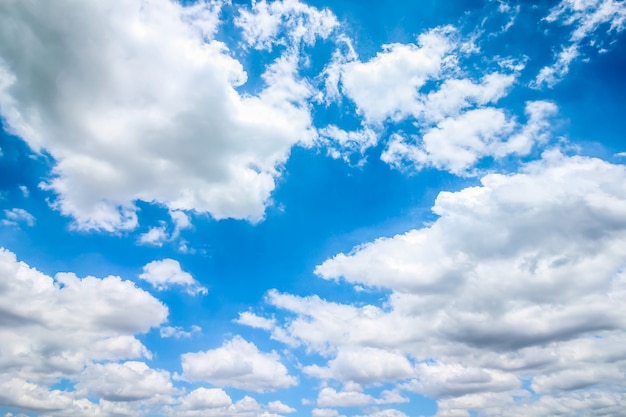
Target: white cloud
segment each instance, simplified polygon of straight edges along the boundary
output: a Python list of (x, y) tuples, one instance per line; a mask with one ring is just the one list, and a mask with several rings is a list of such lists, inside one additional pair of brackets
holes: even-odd
[(27, 211), (23, 209), (19, 208), (14, 208), (10, 210), (6, 209), (4, 211), (5, 215), (5, 219), (1, 220), (3, 225), (14, 226), (18, 226), (22, 223), (27, 225), (31, 227), (35, 225), (36, 220), (34, 216)]
[(410, 139), (399, 134), (394, 134), (381, 156), (382, 160), (393, 166), (400, 167), (411, 164), (418, 169), (427, 166), (432, 166), (460, 175), (472, 174), (472, 169), (480, 159), (489, 156), (499, 158), (514, 154), (525, 155), (531, 151), (534, 145), (545, 142), (550, 128), (548, 121), (549, 117), (556, 113), (556, 106), (550, 102), (536, 101), (526, 103), (527, 123), (523, 125), (508, 117), (503, 110), (491, 107), (473, 109), (454, 117), (448, 117), (438, 122), (435, 127), (426, 129), (421, 139), (414, 136)]
[(147, 264), (143, 268), (143, 273), (138, 277), (148, 282), (159, 291), (165, 290), (174, 285), (179, 285), (185, 287), (187, 292), (191, 295), (203, 294), (207, 294), (208, 290), (202, 286), (188, 273), (182, 270), (179, 262), (170, 258), (157, 261), (153, 261)]
[[(326, 301), (316, 296), (302, 297), (270, 291), (268, 303), (291, 314), (271, 329), (272, 337), (329, 357), (327, 365), (304, 368), (308, 373), (324, 379), (350, 380), (369, 384), (409, 376), (407, 364), (392, 372), (374, 360), (359, 367), (345, 352), (371, 351), (411, 357), (416, 364), (410, 380), (395, 386), (437, 399), (440, 416), (466, 415), (470, 409), (488, 415), (553, 415), (557, 399), (580, 406), (586, 415), (603, 415), (593, 409), (595, 401), (582, 402), (593, 393), (606, 399), (607, 411), (619, 400), (611, 394), (625, 390), (623, 375), (626, 370), (626, 310), (626, 266), (623, 255), (626, 244), (626, 168), (593, 158), (564, 156), (559, 151), (548, 151), (541, 160), (526, 164), (518, 174), (486, 174), (479, 186), (439, 194), (432, 211), (440, 217), (428, 226), (359, 246), (348, 254), (340, 254), (316, 267), (319, 277), (392, 290), (382, 308), (374, 305), (351, 305)], [(324, 390), (320, 406), (338, 406), (342, 400), (356, 404), (373, 403), (366, 392)], [(535, 396), (524, 387), (526, 381), (535, 392)]]
[(261, 317), (251, 312), (239, 312), (239, 317), (235, 322), (239, 324), (244, 325), (251, 327), (256, 328), (267, 330), (271, 330), (275, 325), (275, 320)]
[(377, 411), (367, 415), (368, 416), (354, 416), (357, 417), (408, 417), (406, 414), (398, 410), (392, 409), (387, 409), (385, 410)]
[(449, 36), (452, 31), (451, 26), (432, 30), (419, 36), (416, 44), (395, 44), (385, 45), (383, 51), (367, 62), (353, 61), (346, 63), (342, 66), (340, 77), (344, 94), (354, 101), (366, 121), (374, 124), (381, 123), (388, 119), (397, 121), (420, 111), (420, 105), (418, 101), (418, 90), (430, 79), (437, 77), (445, 64), (445, 56), (455, 47)]
[(350, 155), (357, 153), (363, 154), (365, 150), (377, 144), (379, 134), (374, 131), (371, 127), (366, 126), (359, 130), (351, 131), (346, 131), (334, 125), (330, 125), (318, 130), (319, 137), (319, 141), (325, 145), (330, 156), (336, 159), (341, 158), (348, 162)]
[(144, 362), (129, 361), (122, 363), (89, 364), (80, 376), (80, 381), (77, 385), (77, 390), (83, 390), (109, 401), (133, 401), (150, 399), (158, 395), (170, 395), (173, 391), (173, 386), (170, 380), (170, 375), (168, 371), (150, 369)]
[(316, 408), (312, 410), (312, 417), (339, 417), (339, 413), (338, 411), (334, 409), (322, 408)]
[[(494, 105), (509, 93), (524, 65), (522, 61), (505, 58), (497, 58), (498, 70), (488, 69), (474, 71), (478, 76), (468, 77), (461, 64), (463, 60), (480, 52), (470, 41), (463, 41), (455, 27), (447, 26), (433, 29), (420, 35), (416, 44), (387, 44), (382, 51), (368, 61), (360, 62), (349, 42), (343, 53), (339, 48), (324, 71), (327, 101), (340, 100), (340, 91), (356, 104), (357, 111), (363, 118), (362, 129), (348, 132), (331, 125), (318, 131), (322, 142), (326, 145), (331, 156), (348, 160), (351, 154), (360, 153), (376, 145), (381, 137), (387, 142), (380, 159), (396, 168), (421, 169), (425, 167), (432, 167), (460, 175), (473, 175), (476, 164), (487, 157), (498, 159), (511, 155), (526, 155), (537, 145), (544, 145), (550, 128), (547, 119), (556, 113), (556, 105), (543, 101), (528, 102), (526, 106), (527, 122), (522, 124), (506, 110)], [(410, 120), (412, 127), (404, 123), (401, 129), (396, 124)], [(387, 137), (382, 135), (386, 128), (391, 132)]]
[(8, 129), (25, 140), (35, 150), (45, 149), (55, 158), (54, 177), (41, 185), (57, 194), (55, 205), (62, 213), (73, 217), (78, 228), (110, 230), (133, 229), (137, 224), (135, 201), (157, 202), (173, 210), (190, 210), (209, 213), (218, 219), (230, 217), (257, 221), (263, 218), (265, 206), (273, 189), (278, 166), (285, 161), (292, 145), (312, 143), (314, 136), (306, 100), (312, 91), (296, 76), (294, 64), (285, 65), (282, 61), (269, 68), (264, 78), (267, 87), (256, 96), (239, 94), (235, 88), (246, 81), (246, 74), (239, 62), (231, 57), (225, 45), (213, 39), (221, 2), (200, 2), (190, 8), (168, 0), (149, 0), (145, 2), (81, 3), (62, 1), (43, 5), (35, 1), (11, 1), (0, 5), (0, 108)]
[(318, 37), (326, 39), (338, 24), (336, 17), (327, 9), (320, 10), (296, 0), (280, 0), (268, 2), (261, 0), (252, 2), (251, 10), (239, 9), (239, 15), (235, 22), (243, 31), (244, 39), (252, 46), (259, 49), (271, 49), (272, 45), (297, 46), (301, 41), (311, 46)]
[(581, 55), (580, 47), (590, 45), (599, 50), (604, 46), (597, 34), (601, 28), (607, 27), (609, 32), (622, 32), (626, 26), (626, 5), (623, 1), (609, 0), (562, 0), (559, 4), (552, 8), (549, 15), (544, 19), (550, 23), (556, 23), (571, 28), (569, 42), (562, 47), (555, 57), (555, 61), (552, 65), (543, 67), (533, 83), (532, 87), (553, 86), (561, 80), (568, 73), (571, 63)]
[(206, 388), (202, 387), (196, 389), (181, 399), (180, 403), (174, 406), (167, 407), (167, 415), (175, 417), (273, 417), (275, 415), (264, 412), (261, 405), (253, 398), (246, 396), (237, 402), (233, 402), (229, 395), (221, 389), (217, 388)]
[(161, 247), (165, 241), (167, 241), (169, 237), (166, 231), (166, 227), (163, 225), (158, 227), (152, 227), (145, 233), (140, 235), (138, 241), (139, 244), (151, 245)]
[(269, 412), (276, 413), (280, 413), (287, 414), (296, 412), (297, 410), (279, 401), (273, 401), (267, 404), (267, 409)]
[[(150, 351), (134, 336), (158, 326), (166, 320), (169, 311), (163, 304), (130, 282), (112, 276), (101, 279), (90, 277), (80, 279), (71, 273), (60, 273), (52, 278), (18, 261), (13, 253), (3, 248), (0, 252), (0, 274), (3, 278), (0, 284), (0, 372), (6, 376), (0, 387), (0, 405), (38, 412), (61, 413), (65, 415), (95, 415), (98, 406), (81, 397), (78, 391), (61, 391), (50, 387), (62, 378), (75, 382), (80, 380), (84, 388), (113, 396), (116, 388), (120, 395), (151, 395), (156, 392), (168, 391), (168, 376), (159, 371), (152, 371), (139, 361), (117, 364), (105, 362), (132, 358), (151, 357)], [(143, 375), (129, 385), (133, 370)], [(106, 370), (109, 379), (101, 372)]]
[(196, 325), (192, 325), (189, 331), (183, 330), (185, 329), (181, 327), (177, 327), (167, 326), (163, 327), (159, 330), (161, 338), (170, 338), (172, 337), (177, 339), (184, 338), (189, 338), (195, 333), (201, 332), (202, 328)]
[(408, 400), (397, 393), (392, 391), (383, 391), (380, 398), (377, 398), (359, 391), (338, 391), (329, 387), (325, 387), (318, 393), (317, 405), (321, 407), (362, 407), (375, 404), (401, 403), (408, 402)]
[(385, 350), (366, 347), (357, 349), (340, 349), (335, 358), (329, 362), (327, 368), (320, 367), (316, 365), (304, 367), (303, 370), (307, 374), (321, 378), (327, 379), (331, 378), (346, 382), (351, 381), (361, 384), (379, 383), (382, 381), (394, 381), (411, 377), (415, 373), (413, 367), (407, 358), (403, 355)]
[(182, 367), (183, 371), (182, 378), (191, 381), (205, 381), (218, 386), (231, 387), (252, 391), (263, 392), (296, 385), (297, 379), (289, 375), (287, 369), (280, 361), (279, 355), (275, 352), (267, 353), (260, 352), (254, 344), (236, 335), (232, 340), (225, 342), (223, 346), (215, 349), (202, 352), (182, 354)]

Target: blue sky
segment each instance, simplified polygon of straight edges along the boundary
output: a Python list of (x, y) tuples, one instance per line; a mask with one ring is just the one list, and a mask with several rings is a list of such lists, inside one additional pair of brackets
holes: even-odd
[(626, 111), (626, 3), (616, 0), (498, 1), (211, 1), (127, 0), (115, 2), (10, 0), (0, 3), (0, 370), (0, 416), (47, 416), (278, 416), (349, 417), (622, 415), (626, 389), (626, 155), (624, 115)]

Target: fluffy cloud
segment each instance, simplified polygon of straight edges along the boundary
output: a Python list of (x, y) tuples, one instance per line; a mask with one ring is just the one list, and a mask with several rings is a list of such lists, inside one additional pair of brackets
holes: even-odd
[(541, 69), (533, 85), (539, 87), (544, 85), (551, 87), (560, 81), (568, 72), (571, 63), (581, 55), (580, 49), (584, 45), (590, 45), (604, 52), (604, 46), (596, 32), (602, 28), (607, 28), (609, 32), (621, 32), (626, 26), (626, 5), (623, 1), (609, 0), (563, 0), (555, 6), (545, 20), (550, 23), (557, 23), (571, 29), (569, 41), (556, 55), (554, 63)]
[(327, 387), (322, 389), (319, 393), (317, 401), (318, 406), (325, 407), (362, 407), (374, 404), (383, 404), (408, 402), (408, 400), (394, 392), (390, 391), (383, 391), (381, 397), (377, 398), (359, 391), (339, 391), (339, 392), (332, 388)]
[(359, 349), (340, 349), (335, 358), (329, 362), (327, 368), (320, 367), (315, 365), (302, 368), (305, 373), (322, 378), (332, 378), (347, 382), (352, 381), (360, 384), (379, 383), (382, 381), (393, 381), (410, 377), (414, 375), (413, 367), (410, 362), (405, 356), (386, 350), (366, 347)]
[(189, 338), (195, 333), (201, 332), (202, 328), (196, 325), (192, 325), (190, 330), (186, 331), (180, 327), (175, 327), (167, 326), (163, 327), (159, 330), (161, 338), (168, 338), (173, 337), (177, 339), (184, 338)]
[(157, 392), (165, 393), (172, 388), (167, 382), (168, 376), (150, 369), (140, 362), (93, 364), (92, 361), (106, 361), (150, 356), (150, 352), (135, 336), (161, 324), (167, 317), (168, 309), (148, 293), (139, 289), (131, 282), (113, 276), (102, 279), (91, 277), (81, 279), (70, 273), (60, 273), (52, 278), (18, 261), (13, 253), (2, 248), (0, 256), (0, 369), (7, 377), (1, 387), (0, 404), (35, 411), (65, 410), (63, 415), (79, 415), (81, 407), (93, 408), (97, 406), (74, 393), (49, 388), (61, 378), (80, 382), (85, 389), (113, 398), (117, 389), (120, 396), (137, 397), (149, 396)]
[(179, 285), (185, 287), (187, 292), (191, 295), (201, 294), (205, 294), (209, 291), (202, 286), (188, 273), (182, 270), (178, 261), (171, 259), (165, 259), (158, 261), (153, 261), (147, 264), (143, 268), (143, 273), (139, 275), (139, 278), (148, 282), (155, 288), (160, 291), (164, 290), (174, 285)]
[(149, 399), (159, 395), (168, 395), (172, 393), (173, 386), (170, 380), (169, 372), (153, 370), (144, 363), (135, 361), (129, 361), (122, 363), (91, 364), (84, 370), (77, 385), (77, 390), (84, 390), (108, 401), (133, 401)]
[[(527, 155), (537, 144), (545, 144), (549, 127), (548, 119), (556, 113), (556, 105), (543, 101), (528, 102), (526, 106), (527, 122), (522, 123), (504, 109), (496, 107), (496, 103), (510, 91), (524, 65), (513, 60), (498, 58), (496, 70), (486, 68), (476, 76), (468, 77), (462, 63), (479, 51), (473, 44), (463, 41), (458, 30), (451, 26), (434, 28), (420, 35), (415, 44), (388, 44), (376, 56), (365, 62), (359, 60), (349, 40), (344, 41), (347, 46), (343, 52), (339, 48), (325, 71), (327, 100), (337, 100), (341, 98), (340, 92), (353, 101), (363, 119), (361, 130), (348, 132), (331, 125), (318, 131), (330, 150), (331, 157), (348, 159), (350, 155), (376, 145), (381, 135), (387, 143), (380, 159), (396, 168), (421, 169), (425, 167), (432, 167), (461, 175), (473, 174), (475, 165), (487, 156), (497, 159), (512, 155)], [(382, 134), (385, 126), (391, 133), (385, 138)], [(410, 120), (412, 127), (404, 123), (399, 130), (399, 123)]]
[(262, 406), (253, 398), (246, 396), (237, 402), (233, 402), (229, 395), (221, 389), (215, 388), (210, 389), (202, 387), (194, 390), (180, 400), (180, 403), (175, 406), (167, 407), (167, 415), (174, 417), (248, 417), (266, 416), (269, 417), (275, 415), (265, 413)]
[[(432, 210), (440, 217), (428, 226), (356, 247), (350, 254), (340, 254), (318, 266), (315, 272), (323, 278), (392, 290), (384, 306), (337, 304), (315, 296), (301, 297), (271, 291), (268, 296), (268, 303), (295, 315), (270, 328), (274, 338), (293, 345), (303, 345), (330, 358), (326, 367), (310, 366), (305, 371), (320, 378), (367, 383), (404, 378), (398, 389), (412, 391), (438, 399), (440, 415), (467, 415), (468, 410), (480, 410), (485, 415), (500, 415), (511, 407), (520, 415), (537, 408), (539, 415), (549, 415), (556, 397), (584, 406), (573, 399), (596, 393), (606, 398), (623, 391), (626, 368), (626, 349), (622, 348), (626, 334), (626, 278), (623, 254), (626, 243), (626, 169), (594, 158), (566, 156), (551, 150), (541, 160), (526, 164), (518, 174), (491, 174), (482, 178), (480, 186), (440, 193)], [(377, 356), (395, 358), (384, 363), (395, 367), (377, 366), (378, 360), (361, 361), (355, 352), (386, 352)], [(327, 389), (319, 406), (336, 406), (340, 394)], [(363, 405), (368, 394), (355, 391), (349, 397)], [(589, 400), (583, 410), (590, 415), (602, 415)], [(537, 398), (523, 386), (527, 380)], [(413, 369), (403, 355), (411, 357), (415, 362)]]
[(287, 369), (280, 361), (279, 355), (275, 352), (267, 353), (260, 352), (254, 344), (236, 335), (232, 340), (225, 342), (223, 346), (212, 350), (194, 353), (187, 353), (182, 355), (182, 365), (183, 371), (182, 378), (191, 381), (205, 381), (218, 386), (231, 387), (260, 392), (274, 390), (280, 388), (286, 388), (297, 383), (297, 379), (289, 375)]
[[(296, 75), (297, 62), (282, 59), (267, 68), (264, 76), (265, 88), (256, 95), (240, 95), (236, 88), (246, 81), (247, 76), (240, 63), (231, 57), (225, 45), (213, 39), (219, 21), (220, 1), (200, 2), (188, 7), (166, 0), (151, 0), (141, 3), (126, 1), (104, 4), (62, 1), (51, 5), (29, 0), (2, 2), (0, 13), (0, 111), (8, 129), (25, 140), (34, 151), (44, 149), (55, 158), (54, 177), (42, 185), (57, 194), (55, 205), (61, 212), (74, 218), (78, 228), (107, 230), (132, 229), (137, 225), (135, 201), (158, 202), (173, 210), (191, 210), (210, 213), (217, 219), (229, 217), (260, 221), (278, 173), (277, 166), (286, 160), (291, 146), (297, 143), (310, 143), (314, 138), (307, 102), (312, 90)], [(285, 7), (297, 8), (297, 2), (286, 2)]]
[(16, 226), (23, 223), (28, 226), (34, 226), (36, 220), (34, 216), (27, 211), (23, 209), (19, 208), (14, 208), (10, 210), (4, 209), (5, 217), (1, 222), (3, 225)]
[(344, 64), (339, 70), (344, 93), (355, 102), (359, 111), (369, 123), (381, 123), (387, 119), (398, 120), (419, 112), (418, 91), (428, 80), (437, 77), (442, 70), (447, 55), (452, 51), (454, 44), (448, 37), (453, 30), (450, 26), (428, 32), (419, 36), (416, 44), (392, 44), (384, 46), (384, 50), (367, 62), (354, 61)]
[(327, 38), (338, 24), (336, 17), (327, 9), (319, 10), (296, 0), (280, 0), (268, 2), (264, 0), (252, 2), (251, 10), (241, 9), (238, 18), (234, 21), (243, 31), (244, 37), (248, 44), (258, 49), (271, 49), (272, 45), (294, 46), (302, 42), (310, 45), (314, 43), (317, 37)]
[(550, 102), (528, 102), (525, 109), (528, 116), (528, 123), (522, 126), (509, 118), (503, 110), (490, 107), (470, 110), (455, 117), (447, 117), (437, 123), (435, 127), (426, 129), (422, 137), (413, 136), (408, 138), (399, 134), (393, 135), (381, 157), (382, 160), (396, 167), (400, 167), (410, 164), (416, 167), (432, 166), (460, 175), (468, 174), (480, 159), (487, 156), (502, 157), (513, 154), (523, 155), (528, 154), (536, 143), (541, 143), (549, 130), (548, 118), (556, 112), (556, 106)]

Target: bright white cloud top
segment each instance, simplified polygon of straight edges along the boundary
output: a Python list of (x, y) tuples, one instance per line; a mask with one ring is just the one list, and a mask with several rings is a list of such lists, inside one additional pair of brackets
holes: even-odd
[(6, 0), (0, 4), (0, 313), (0, 416), (317, 417), (622, 416), (626, 398), (626, 150), (624, 146), (626, 6), (618, 0), (555, 1), (532, 6), (521, 1), (447, 2), (369, 2), (180, 0), (66, 1)]

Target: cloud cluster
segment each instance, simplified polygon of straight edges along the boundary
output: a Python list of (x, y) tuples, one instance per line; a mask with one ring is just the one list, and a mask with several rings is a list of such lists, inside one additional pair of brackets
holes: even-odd
[[(265, 206), (273, 189), (278, 166), (285, 161), (293, 144), (311, 142), (315, 136), (306, 100), (311, 94), (311, 88), (297, 78), (297, 60), (282, 59), (267, 67), (263, 76), (265, 87), (256, 95), (241, 95), (236, 88), (246, 82), (247, 75), (240, 63), (232, 57), (226, 45), (214, 39), (222, 1), (200, 2), (188, 7), (167, 0), (125, 1), (109, 4), (58, 2), (53, 5), (29, 0), (3, 2), (0, 9), (0, 111), (8, 129), (23, 139), (36, 151), (46, 150), (55, 158), (54, 177), (41, 185), (57, 194), (55, 206), (76, 220), (77, 228), (113, 231), (137, 227), (136, 201), (156, 202), (174, 210), (190, 210), (209, 213), (217, 219), (230, 217), (257, 221), (263, 218)], [(326, 33), (325, 19), (311, 35), (303, 34), (308, 43), (319, 32)], [(290, 1), (283, 6), (289, 10), (301, 7), (300, 3)]]
[[(52, 278), (18, 261), (13, 253), (2, 248), (0, 252), (0, 273), (2, 277), (0, 285), (0, 370), (11, 377), (3, 380), (1, 404), (31, 410), (51, 410), (68, 408), (74, 405), (74, 399), (65, 392), (47, 389), (60, 378), (75, 379), (87, 365), (87, 372), (83, 377), (89, 379), (103, 374), (103, 368), (114, 367), (116, 372), (142, 372), (146, 370), (140, 362), (128, 362), (123, 365), (94, 365), (95, 361), (114, 361), (130, 358), (148, 358), (152, 355), (136, 335), (158, 326), (166, 320), (169, 310), (159, 301), (130, 282), (112, 276), (101, 279), (92, 277), (80, 278), (70, 273), (60, 273)], [(128, 386), (131, 391), (120, 395), (137, 395), (142, 385)], [(101, 380), (97, 385), (86, 383), (85, 390), (96, 386), (106, 390)]]
[[(119, 277), (97, 278), (93, 277), (79, 278), (70, 273), (60, 273), (52, 278), (16, 260), (14, 253), (1, 249), (0, 255), (0, 371), (7, 376), (0, 384), (0, 406), (17, 408), (52, 416), (104, 416), (164, 414), (170, 416), (259, 416), (272, 417), (296, 411), (277, 400), (264, 405), (249, 396), (234, 402), (223, 390), (215, 388), (198, 388), (188, 393), (176, 387), (169, 371), (152, 368), (149, 364), (152, 354), (137, 336), (163, 324), (167, 320), (168, 308), (151, 295)], [(294, 386), (298, 380), (288, 374), (277, 353), (263, 353), (253, 344), (237, 336), (218, 349), (181, 355), (183, 378), (259, 392)], [(161, 337), (187, 337), (202, 329), (193, 325), (189, 332), (177, 327), (165, 326), (160, 329)], [(54, 388), (59, 383), (66, 385), (64, 389)]]
[[(489, 416), (516, 410), (512, 415), (528, 415), (528, 410), (538, 410), (536, 415), (550, 415), (552, 403), (560, 401), (572, 407), (584, 407), (586, 415), (603, 415), (603, 408), (594, 409), (594, 401), (581, 401), (584, 396), (596, 397), (609, 408), (624, 391), (626, 320), (626, 264), (623, 257), (626, 240), (626, 168), (596, 159), (565, 156), (558, 151), (549, 151), (541, 160), (529, 163), (518, 174), (491, 174), (482, 178), (480, 186), (440, 193), (432, 210), (439, 216), (433, 224), (389, 238), (382, 238), (355, 248), (350, 254), (338, 254), (317, 267), (315, 272), (324, 279), (341, 280), (356, 285), (393, 291), (384, 306), (354, 305), (327, 301), (315, 296), (303, 297), (271, 291), (268, 295), (268, 303), (294, 316), (272, 325), (272, 337), (294, 346), (301, 345), (328, 358), (326, 365), (312, 364), (303, 368), (306, 373), (323, 379), (368, 386), (383, 382), (397, 382), (396, 389), (419, 393), (438, 400), (440, 415), (466, 415), (472, 409)], [(356, 392), (331, 395), (334, 391), (324, 390), (320, 407), (337, 406), (342, 396), (364, 404), (367, 393)]]
[(567, 73), (572, 62), (583, 54), (581, 50), (584, 46), (591, 46), (601, 52), (606, 52), (605, 46), (597, 32), (606, 28), (608, 33), (617, 33), (623, 31), (626, 26), (626, 5), (623, 1), (609, 0), (563, 0), (555, 6), (545, 20), (550, 23), (557, 23), (570, 29), (570, 37), (566, 44), (555, 54), (555, 63), (542, 68), (533, 83), (535, 87), (547, 86), (552, 87), (564, 78)]
[[(430, 30), (418, 36), (416, 43), (383, 45), (383, 50), (365, 62), (359, 60), (348, 38), (344, 40), (346, 47), (337, 51), (325, 71), (328, 100), (338, 100), (342, 94), (354, 102), (358, 114), (363, 117), (361, 130), (345, 132), (332, 125), (320, 131), (322, 136), (330, 139), (331, 156), (346, 158), (347, 153), (361, 152), (377, 144), (379, 135), (386, 125), (390, 133), (381, 159), (394, 167), (417, 169), (432, 167), (461, 175), (473, 174), (475, 165), (486, 157), (499, 159), (512, 155), (528, 155), (537, 144), (544, 144), (549, 127), (548, 121), (556, 112), (556, 105), (545, 101), (531, 101), (526, 104), (527, 123), (522, 122), (495, 104), (512, 88), (523, 65), (500, 57), (496, 69), (485, 69), (480, 77), (465, 75), (461, 62), (480, 52), (472, 42), (464, 41), (458, 30), (450, 25)], [(406, 121), (410, 121), (412, 126), (406, 127)]]
[(224, 343), (222, 347), (201, 352), (182, 354), (182, 363), (183, 373), (181, 378), (191, 381), (204, 381), (222, 387), (231, 387), (259, 392), (284, 388), (297, 384), (296, 378), (289, 375), (287, 369), (280, 361), (279, 355), (275, 352), (267, 353), (260, 352), (254, 344), (238, 336)]
[(143, 267), (143, 271), (139, 276), (139, 278), (148, 282), (159, 291), (164, 290), (176, 285), (185, 287), (188, 294), (192, 295), (203, 294), (207, 294), (208, 290), (197, 282), (189, 273), (182, 270), (179, 262), (170, 258), (161, 260), (153, 261), (147, 264)]

